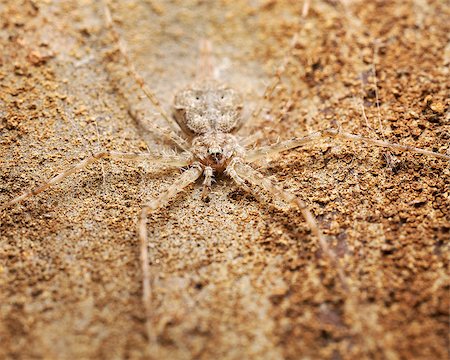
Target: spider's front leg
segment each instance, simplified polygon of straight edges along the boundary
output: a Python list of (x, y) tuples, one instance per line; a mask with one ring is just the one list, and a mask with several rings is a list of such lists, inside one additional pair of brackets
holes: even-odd
[(253, 162), (271, 155), (296, 148), (308, 143), (318, 141), (325, 138), (334, 138), (357, 142), (363, 142), (377, 146), (405, 152), (411, 152), (443, 159), (450, 161), (450, 156), (443, 154), (406, 145), (403, 145), (380, 140), (368, 138), (342, 131), (339, 129), (332, 129), (314, 132), (304, 137), (298, 138), (294, 138), (274, 144), (256, 149), (248, 152), (245, 160), (249, 162)]
[(207, 201), (211, 189), (212, 183), (214, 178), (213, 177), (214, 175), (213, 170), (210, 166), (206, 166), (204, 170), (204, 180), (203, 185), (202, 200)]
[(176, 180), (167, 190), (151, 201), (146, 204), (142, 209), (138, 223), (138, 234), (140, 241), (141, 264), (142, 268), (143, 299), (146, 315), (146, 331), (150, 345), (156, 343), (156, 334), (152, 327), (151, 321), (152, 309), (152, 297), (151, 278), (149, 265), (148, 246), (148, 239), (147, 224), (148, 216), (152, 214), (159, 209), (167, 205), (168, 202), (190, 185), (194, 183), (203, 173), (203, 167), (199, 164), (195, 163)]
[(40, 185), (14, 198), (8, 202), (0, 206), (0, 210), (4, 209), (22, 201), (30, 197), (38, 194), (44, 191), (50, 187), (60, 182), (76, 172), (85, 168), (89, 165), (103, 159), (127, 160), (130, 161), (146, 160), (152, 162), (152, 163), (176, 167), (180, 167), (188, 165), (190, 161), (187, 156), (178, 155), (170, 156), (166, 156), (143, 153), (125, 153), (113, 151), (101, 151), (90, 156)]

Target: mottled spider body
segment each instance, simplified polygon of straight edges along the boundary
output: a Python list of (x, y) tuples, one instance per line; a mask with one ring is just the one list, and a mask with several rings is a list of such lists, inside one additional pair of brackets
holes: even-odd
[(188, 136), (192, 136), (214, 132), (218, 132), (229, 133), (237, 130), (241, 122), (243, 104), (241, 95), (238, 92), (224, 84), (217, 83), (213, 81), (205, 81), (207, 82), (187, 88), (181, 91), (175, 95), (173, 107), (174, 109), (174, 117), (180, 127)]
[(237, 139), (233, 134), (239, 127), (242, 122), (242, 111), (243, 105), (242, 98), (238, 92), (226, 85), (211, 81), (207, 81), (183, 90), (175, 95), (173, 107), (174, 118), (186, 136), (191, 142), (191, 149), (194, 159), (206, 167), (210, 167), (214, 172), (221, 173), (225, 170), (234, 156), (243, 156), (245, 150), (239, 144)]

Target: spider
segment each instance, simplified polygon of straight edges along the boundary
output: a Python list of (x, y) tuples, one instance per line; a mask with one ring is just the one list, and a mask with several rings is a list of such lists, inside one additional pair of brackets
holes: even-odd
[[(150, 321), (152, 313), (152, 278), (149, 265), (148, 247), (149, 243), (148, 226), (148, 219), (183, 191), (202, 178), (203, 198), (207, 198), (215, 178), (224, 175), (230, 178), (239, 186), (258, 197), (259, 189), (263, 189), (275, 199), (279, 199), (298, 208), (325, 255), (336, 267), (341, 285), (350, 291), (350, 287), (343, 270), (336, 256), (330, 249), (317, 220), (305, 202), (301, 198), (286, 190), (264, 176), (251, 165), (257, 161), (282, 152), (291, 151), (307, 144), (316, 142), (324, 138), (330, 138), (356, 142), (364, 142), (372, 145), (400, 151), (410, 152), (450, 160), (450, 156), (422, 149), (364, 137), (342, 131), (340, 128), (330, 128), (262, 147), (252, 148), (259, 133), (249, 138), (243, 138), (238, 134), (244, 125), (255, 121), (261, 113), (261, 107), (257, 108), (248, 119), (244, 118), (243, 113), (244, 104), (241, 95), (233, 88), (214, 79), (212, 68), (210, 44), (206, 41), (202, 43), (199, 69), (195, 84), (176, 93), (173, 103), (173, 117), (164, 112), (154, 94), (147, 86), (142, 78), (136, 71), (114, 26), (109, 8), (105, 6), (106, 21), (121, 54), (128, 65), (131, 74), (155, 108), (166, 121), (169, 127), (163, 128), (153, 125), (149, 130), (154, 136), (168, 140), (178, 152), (174, 155), (160, 155), (149, 153), (125, 153), (113, 151), (101, 151), (90, 156), (40, 185), (9, 201), (2, 208), (11, 206), (40, 193), (78, 171), (102, 159), (137, 161), (147, 161), (160, 166), (186, 169), (178, 179), (162, 193), (143, 207), (138, 221), (137, 230), (140, 243), (142, 274), (143, 300), (146, 312), (148, 337), (150, 342), (156, 342), (156, 335), (152, 329)], [(284, 60), (279, 67), (272, 83), (267, 87), (264, 98), (271, 93), (277, 85), (285, 65)], [(291, 47), (294, 47), (297, 40), (294, 36)]]

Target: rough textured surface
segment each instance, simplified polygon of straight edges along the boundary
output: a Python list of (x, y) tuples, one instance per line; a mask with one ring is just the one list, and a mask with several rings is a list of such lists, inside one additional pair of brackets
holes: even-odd
[[(201, 202), (201, 187), (196, 185), (150, 222), (153, 241), (152, 268), (158, 275), (155, 305), (161, 355), (175, 359), (297, 359), (301, 358), (448, 359), (448, 242), (450, 234), (449, 165), (444, 161), (412, 154), (395, 154), (359, 144), (328, 141), (287, 153), (260, 164), (263, 173), (300, 196), (309, 204), (344, 265), (355, 292), (343, 291), (298, 212), (268, 198), (262, 204), (224, 179), (215, 184), (210, 203)], [(307, 17), (301, 20), (302, 4), (296, 1), (184, 1), (130, 0), (113, 3), (112, 11), (136, 66), (167, 109), (176, 90), (186, 86), (194, 76), (198, 39), (205, 35), (213, 42), (219, 76), (243, 93), (247, 109), (256, 105), (277, 64), (289, 50), (289, 40), (297, 31), (299, 40), (276, 92), (268, 100), (257, 128), (266, 130), (265, 143), (338, 124), (347, 131), (449, 153), (449, 10), (444, 1), (313, 1)], [(0, 214), (0, 358), (147, 358), (136, 229), (136, 217), (143, 203), (165, 189), (178, 174), (177, 170), (158, 172), (149, 164), (103, 162), (69, 178), (63, 183)], [(101, 148), (129, 151), (163, 148), (151, 138), (145, 143), (127, 111), (129, 105), (145, 114), (149, 122), (163, 123), (131, 80), (106, 31), (101, 10), (96, 1), (21, 1), (1, 1), (0, 136), (0, 203), (8, 200)]]

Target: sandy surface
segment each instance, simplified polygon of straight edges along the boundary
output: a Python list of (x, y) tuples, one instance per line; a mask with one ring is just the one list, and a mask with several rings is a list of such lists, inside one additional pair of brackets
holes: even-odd
[[(298, 211), (266, 196), (263, 204), (223, 178), (215, 185), (209, 204), (201, 201), (201, 188), (198, 184), (157, 215), (148, 226), (155, 246), (151, 249), (152, 271), (159, 276), (155, 286), (155, 320), (161, 358), (184, 359), (447, 359), (449, 306), (448, 243), (450, 235), (449, 164), (443, 160), (418, 155), (393, 153), (367, 146), (329, 140), (280, 155), (258, 165), (264, 174), (307, 201), (345, 268), (354, 292), (344, 291)], [(267, 100), (260, 120), (253, 128), (265, 130), (265, 143), (337, 125), (352, 133), (407, 144), (449, 154), (450, 131), (449, 102), (449, 10), (444, 1), (313, 1), (306, 19), (301, 19), (301, 1), (185, 1), (129, 0), (114, 3), (111, 10), (135, 65), (168, 110), (175, 91), (193, 80), (199, 39), (205, 35), (213, 42), (218, 76), (243, 92), (248, 109), (254, 107), (273, 75), (273, 69), (287, 53), (293, 33), (299, 38), (277, 91)], [(157, 171), (153, 165), (104, 161), (39, 195), (0, 213), (0, 359), (96, 359), (147, 358), (139, 258), (135, 226), (141, 205), (168, 187), (180, 171)], [(1, 1), (0, 116), (0, 204), (102, 148), (129, 151), (162, 150), (165, 145), (148, 138), (146, 144), (127, 111), (129, 106), (143, 113), (150, 123), (163, 123), (128, 75), (123, 61), (117, 56), (97, 1)]]

